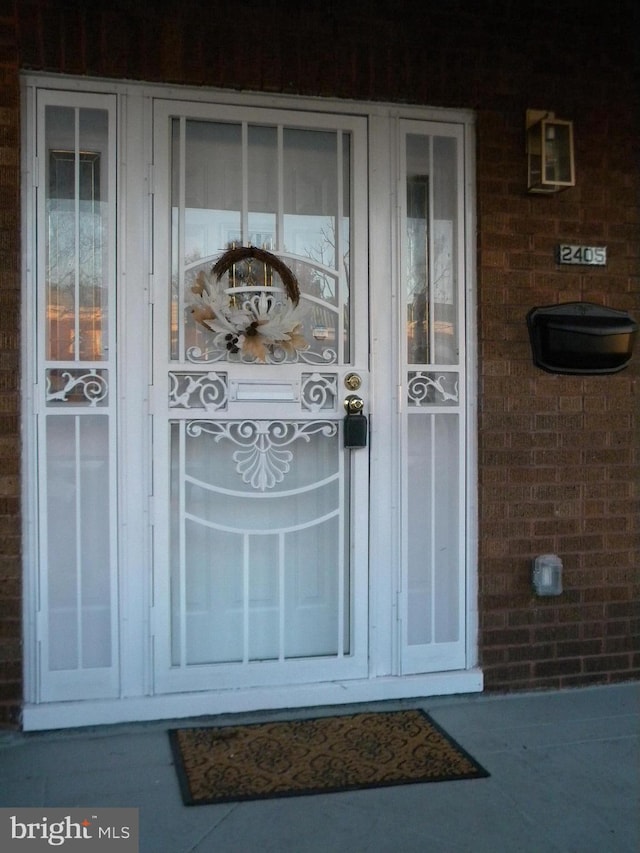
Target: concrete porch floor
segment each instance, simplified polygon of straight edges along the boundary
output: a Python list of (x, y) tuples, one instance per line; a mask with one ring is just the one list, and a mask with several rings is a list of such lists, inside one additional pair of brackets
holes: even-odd
[(175, 725), (210, 724), (305, 717), (302, 711), (242, 715), (31, 733), (0, 732), (0, 807), (139, 807), (141, 853), (409, 853), (600, 853), (637, 853), (640, 849), (640, 682), (608, 686), (529, 694), (455, 696), (312, 710), (305, 715), (345, 713), (365, 708), (422, 707), (492, 774), (488, 779), (411, 785), (353, 792), (209, 806), (183, 807), (166, 731)]

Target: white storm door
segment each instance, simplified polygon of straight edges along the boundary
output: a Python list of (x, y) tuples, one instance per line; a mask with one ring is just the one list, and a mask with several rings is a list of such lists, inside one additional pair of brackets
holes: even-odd
[[(368, 662), (368, 448), (344, 449), (344, 402), (349, 374), (359, 376), (358, 392), (368, 410), (367, 200), (366, 123), (360, 118), (161, 101), (154, 106), (153, 435), (154, 607), (153, 634), (156, 692), (167, 692), (259, 686), (366, 677)], [(229, 250), (245, 247), (268, 254), (230, 260)], [(218, 260), (225, 269), (218, 275), (211, 270)]]

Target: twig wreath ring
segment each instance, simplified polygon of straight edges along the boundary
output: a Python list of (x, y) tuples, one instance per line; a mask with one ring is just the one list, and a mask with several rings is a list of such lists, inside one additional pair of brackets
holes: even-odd
[(218, 280), (236, 264), (250, 259), (254, 259), (270, 267), (279, 275), (289, 298), (294, 306), (298, 305), (300, 297), (299, 287), (295, 276), (288, 266), (272, 253), (266, 250), (251, 246), (249, 247), (235, 247), (228, 250), (221, 256), (212, 268), (212, 273)]

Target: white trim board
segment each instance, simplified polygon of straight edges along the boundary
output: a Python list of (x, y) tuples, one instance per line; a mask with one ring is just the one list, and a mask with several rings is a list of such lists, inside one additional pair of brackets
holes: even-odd
[(215, 693), (206, 692), (98, 701), (49, 703), (41, 705), (26, 705), (23, 710), (23, 728), (26, 732), (89, 726), (176, 719), (232, 713), (370, 702), (481, 692), (483, 688), (483, 676), (480, 668), (466, 671), (448, 672), (398, 678), (392, 677), (349, 681), (287, 686), (267, 690), (257, 689), (232, 690)]

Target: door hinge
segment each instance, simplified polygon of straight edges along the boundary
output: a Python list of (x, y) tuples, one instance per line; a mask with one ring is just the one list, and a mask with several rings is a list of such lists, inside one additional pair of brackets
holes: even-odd
[(401, 621), (402, 605), (402, 589), (397, 589), (395, 596), (395, 604), (396, 614), (399, 621)]
[(156, 521), (156, 500), (154, 495), (150, 495), (148, 501), (148, 505), (149, 523), (151, 527), (155, 527)]
[(149, 163), (147, 169), (148, 195), (155, 195), (155, 167), (153, 163)]

